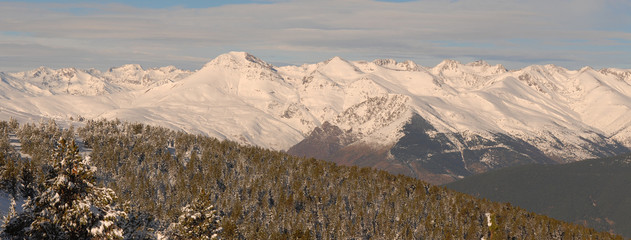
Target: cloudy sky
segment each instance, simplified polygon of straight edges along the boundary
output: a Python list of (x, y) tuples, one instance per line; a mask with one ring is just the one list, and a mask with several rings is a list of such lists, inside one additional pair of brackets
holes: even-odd
[(351, 60), (371, 60), (379, 58), (393, 58), (397, 60), (412, 60), (423, 66), (434, 66), (445, 58), (468, 62), (481, 59), (493, 64), (500, 63), (512, 69), (534, 64), (554, 64), (575, 70), (583, 66), (631, 68), (631, 0), (417, 0), (413, 1), (341, 0), (249, 0), (223, 1), (168, 1), (146, 0), (139, 1), (67, 0), (25, 0), (17, 2), (0, 1), (0, 71), (21, 71), (47, 65), (52, 68), (69, 67), (104, 69), (129, 63), (139, 63), (144, 67), (173, 66), (194, 70), (218, 55), (231, 51), (245, 51), (275, 65), (314, 63), (336, 56)]

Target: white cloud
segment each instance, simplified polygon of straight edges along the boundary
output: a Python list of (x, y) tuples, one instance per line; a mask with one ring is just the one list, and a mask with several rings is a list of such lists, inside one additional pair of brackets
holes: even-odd
[[(214, 56), (230, 50), (249, 51), (267, 61), (292, 63), (315, 62), (337, 55), (352, 59), (365, 59), (369, 57), (392, 57), (415, 60), (424, 65), (434, 65), (444, 58), (452, 58), (463, 61), (484, 59), (514, 67), (536, 64), (554, 63), (573, 69), (584, 65), (631, 68), (631, 59), (623, 57), (631, 54), (631, 18), (626, 10), (631, 10), (630, 4), (622, 0), (600, 1), (579, 0), (557, 1), (482, 0), (476, 1), (426, 0), (398, 3), (380, 2), (368, 0), (332, 0), (311, 1), (299, 0), (295, 1), (279, 1), (272, 4), (241, 4), (202, 9), (173, 8), (161, 9), (138, 8), (117, 4), (50, 4), (2, 3), (0, 9), (0, 52), (8, 52), (15, 45), (37, 46), (38, 51), (24, 49), (13, 61), (1, 61), (0, 70), (37, 67), (32, 62), (42, 63), (50, 58), (51, 65), (60, 59), (70, 66), (107, 68), (103, 64), (145, 63), (151, 66), (173, 65), (195, 69)], [(37, 51), (49, 52), (42, 56)]]

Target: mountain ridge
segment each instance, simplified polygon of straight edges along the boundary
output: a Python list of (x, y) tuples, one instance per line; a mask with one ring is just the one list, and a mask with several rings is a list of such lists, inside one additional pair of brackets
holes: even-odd
[[(583, 68), (579, 70), (569, 70), (552, 65), (535, 65), (516, 70), (507, 70), (501, 65), (493, 65), (480, 61), (463, 64), (453, 60), (446, 60), (433, 67), (423, 67), (411, 61), (397, 62), (390, 59), (367, 61), (348, 61), (336, 56), (321, 63), (276, 67), (246, 52), (230, 52), (217, 57), (195, 72), (179, 71), (172, 67), (158, 68), (155, 74), (141, 73), (140, 65), (125, 65), (102, 74), (97, 70), (61, 70), (56, 72), (41, 70), (38, 76), (21, 73), (0, 73), (1, 117), (7, 119), (13, 115), (24, 120), (45, 117), (61, 120), (76, 116), (91, 118), (115, 118), (158, 125), (264, 147), (288, 151), (307, 140), (313, 134), (339, 134), (332, 138), (313, 136), (319, 139), (345, 139), (331, 155), (331, 159), (340, 159), (367, 146), (379, 150), (382, 157), (363, 162), (381, 166), (386, 162), (404, 166), (441, 165), (453, 160), (450, 167), (432, 168), (437, 177), (453, 179), (500, 167), (533, 162), (570, 162), (593, 157), (603, 157), (628, 152), (631, 145), (631, 70)], [(414, 116), (421, 117), (427, 126), (414, 131), (438, 149), (423, 150), (407, 146), (411, 158), (398, 160), (391, 150), (406, 137), (405, 126), (413, 125)], [(326, 123), (339, 128), (341, 132), (315, 131)], [(523, 157), (523, 161), (507, 162), (501, 159), (506, 154)], [(410, 172), (421, 178), (428, 169), (411, 167)], [(309, 151), (296, 153), (313, 157)], [(344, 159), (349, 164), (359, 159)], [(113, 74), (119, 69), (127, 73)], [(439, 160), (438, 155), (450, 160)]]

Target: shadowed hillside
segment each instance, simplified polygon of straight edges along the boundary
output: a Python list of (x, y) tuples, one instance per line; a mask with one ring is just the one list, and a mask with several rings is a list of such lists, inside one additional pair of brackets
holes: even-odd
[(507, 202), (535, 212), (567, 221), (581, 224), (601, 230), (615, 232), (631, 238), (631, 172), (631, 155), (623, 155), (616, 157), (588, 160), (562, 165), (528, 165), (503, 169), (470, 177), (446, 185), (448, 188), (494, 201)]

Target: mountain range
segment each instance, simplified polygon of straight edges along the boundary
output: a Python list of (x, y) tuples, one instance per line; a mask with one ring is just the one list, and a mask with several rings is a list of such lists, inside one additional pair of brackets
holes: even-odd
[(420, 178), (433, 183), (444, 183), (493, 169), (530, 163), (565, 163), (590, 158), (611, 156), (629, 152), (631, 145), (631, 70), (608, 68), (598, 70), (587, 67), (575, 71), (552, 65), (535, 65), (516, 70), (508, 70), (501, 65), (490, 65), (482, 60), (465, 64), (448, 59), (433, 67), (420, 66), (411, 61), (398, 62), (390, 59), (367, 61), (349, 61), (336, 57), (319, 63), (296, 66), (274, 66), (245, 52), (230, 52), (217, 57), (196, 71), (181, 70), (174, 67), (144, 69), (137, 65), (126, 65), (105, 71), (68, 68), (55, 70), (43, 67), (30, 71), (15, 73), (0, 73), (0, 119), (13, 117), (21, 121), (36, 121), (42, 117), (66, 122), (97, 118), (118, 119), (162, 126), (287, 152), (295, 155), (319, 158), (347, 165), (369, 166)]

